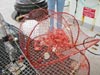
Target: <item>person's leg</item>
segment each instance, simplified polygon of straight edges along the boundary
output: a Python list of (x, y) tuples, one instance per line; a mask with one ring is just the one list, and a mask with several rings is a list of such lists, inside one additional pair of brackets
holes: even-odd
[[(54, 13), (51, 11), (55, 11), (55, 0), (49, 0), (47, 1), (48, 5), (49, 15), (52, 15)], [(54, 27), (54, 17), (52, 16), (50, 16), (50, 29), (51, 31)]]
[[(65, 1), (66, 0), (57, 0), (57, 12), (63, 12)], [(62, 14), (58, 14), (57, 17), (57, 28), (60, 29), (62, 28), (62, 16), (61, 18)]]

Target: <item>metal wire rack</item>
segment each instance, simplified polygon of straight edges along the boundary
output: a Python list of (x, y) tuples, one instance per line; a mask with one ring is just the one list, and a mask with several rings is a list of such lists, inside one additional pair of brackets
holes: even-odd
[[(21, 51), (20, 51), (15, 42), (10, 42), (13, 47), (17, 50), (14, 54), (13, 52), (14, 61), (12, 63), (9, 57), (9, 54), (8, 54), (4, 44), (3, 39), (0, 39), (0, 70), (2, 70), (1, 73), (3, 75), (16, 75), (16, 73), (14, 74), (11, 72), (9, 68), (11, 67), (8, 65), (11, 65), (11, 63), (16, 64), (18, 68), (18, 72), (20, 69), (20, 73), (17, 75), (31, 75), (29, 74), (34, 75), (36, 75), (37, 74), (35, 70), (35, 69), (32, 68), (26, 59), (23, 59), (23, 62), (22, 62), (24, 65), (25, 66), (23, 70), (21, 70), (20, 66), (17, 65), (20, 65), (16, 62), (19, 60), (20, 55), (22, 55)], [(14, 35), (12, 36), (19, 36), (17, 34), (18, 30), (19, 29), (14, 26), (7, 24), (10, 30), (14, 32)], [(8, 68), (8, 66), (9, 66), (9, 67)]]

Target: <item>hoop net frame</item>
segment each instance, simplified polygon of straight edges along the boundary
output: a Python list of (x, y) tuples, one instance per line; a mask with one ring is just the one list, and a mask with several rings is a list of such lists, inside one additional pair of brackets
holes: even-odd
[[(44, 70), (44, 71), (52, 66), (56, 66), (56, 64), (61, 64), (59, 70), (61, 70), (65, 72), (67, 70), (65, 66), (63, 65), (66, 65), (65, 61), (69, 59), (73, 59), (78, 62), (76, 63), (80, 65), (79, 66), (77, 69), (79, 69), (78, 74), (76, 75), (89, 75), (90, 73), (90, 65), (88, 60), (86, 56), (85, 57), (85, 52), (87, 49), (88, 48), (100, 41), (100, 39), (96, 39), (92, 37), (90, 37), (83, 32), (82, 31), (79, 26), (78, 22), (75, 18), (75, 17), (67, 13), (63, 12), (56, 12), (52, 11), (53, 14), (44, 16), (39, 19), (37, 24), (30, 30), (29, 34), (25, 35), (23, 30), (24, 22), (28, 19), (24, 18), (24, 21), (20, 26), (21, 31), (23, 31), (23, 33), (22, 35), (19, 31), (19, 38), (20, 46), (23, 52), (26, 56), (32, 65), (39, 70), (41, 75), (45, 72), (41, 72)], [(54, 27), (52, 31), (49, 30), (50, 24), (50, 18), (54, 18)], [(62, 29), (57, 29), (57, 23), (58, 23), (62, 25)], [(53, 72), (49, 70), (51, 75), (54, 75), (51, 73)], [(45, 74), (45, 75), (49, 75), (47, 71)], [(71, 73), (70, 73), (67, 75), (75, 75)], [(62, 75), (66, 75), (66, 73), (62, 73)], [(35, 11), (32, 11), (31, 14), (33, 13), (33, 15)], [(55, 67), (52, 67), (53, 70), (55, 70)], [(41, 11), (41, 9), (38, 9), (36, 10)], [(57, 72), (57, 71), (56, 70), (55, 75), (57, 74)], [(27, 24), (28, 26), (31, 24)], [(63, 67), (65, 68), (63, 68), (61, 67), (63, 66)], [(30, 13), (29, 14), (30, 16)], [(58, 74), (59, 75), (60, 73)]]

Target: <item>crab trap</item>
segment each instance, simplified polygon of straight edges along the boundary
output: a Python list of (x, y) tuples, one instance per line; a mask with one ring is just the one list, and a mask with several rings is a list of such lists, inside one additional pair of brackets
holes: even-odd
[[(85, 52), (88, 48), (97, 43), (100, 41), (100, 39), (94, 38), (95, 37), (90, 37), (81, 30), (79, 26), (78, 22), (75, 18), (75, 17), (67, 13), (63, 12), (58, 12), (50, 11), (53, 13), (50, 15), (46, 15), (38, 17), (38, 21), (37, 21), (33, 19), (26, 19), (26, 17), (25, 17), (23, 22), (21, 23), (20, 28), (20, 29), (23, 33), (22, 35), (19, 30), (19, 43), (22, 51), (25, 55), (26, 57), (34, 68), (37, 69), (40, 75), (90, 75), (90, 65), (88, 59), (85, 54)], [(50, 20), (53, 19), (53, 27), (54, 28), (50, 29)], [(61, 29), (57, 28), (57, 24), (59, 24), (61, 25)], [(31, 12), (32, 16), (35, 16), (34, 11)], [(27, 14), (30, 15), (30, 14), (31, 13)]]

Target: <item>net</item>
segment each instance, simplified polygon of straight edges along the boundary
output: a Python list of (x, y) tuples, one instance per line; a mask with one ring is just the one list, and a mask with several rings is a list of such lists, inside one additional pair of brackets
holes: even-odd
[[(88, 48), (100, 41), (100, 39), (96, 39), (92, 37), (90, 37), (86, 34), (83, 32), (82, 32), (80, 28), (77, 20), (71, 15), (67, 13), (63, 12), (57, 12), (51, 11), (54, 13), (50, 15), (46, 15), (39, 17), (40, 16), (36, 17), (40, 20), (37, 21), (33, 19), (24, 19), (24, 21), (20, 26), (21, 32), (22, 30), (24, 34), (20, 34), (20, 32), (19, 31), (19, 36), (20, 46), (23, 52), (26, 56), (30, 62), (35, 68), (39, 70), (40, 74), (41, 75), (77, 75), (89, 75), (90, 73), (90, 65), (88, 60), (86, 56), (85, 57), (85, 52), (87, 49)], [(54, 26), (52, 30), (50, 30), (50, 19), (53, 18), (54, 20)], [(57, 28), (57, 24), (61, 24), (62, 28), (60, 29)], [(31, 14), (33, 13), (34, 15), (34, 12), (31, 12)], [(40, 13), (36, 14), (39, 15), (39, 14)], [(71, 60), (71, 62), (68, 61)], [(29, 14), (30, 16), (30, 13)]]

